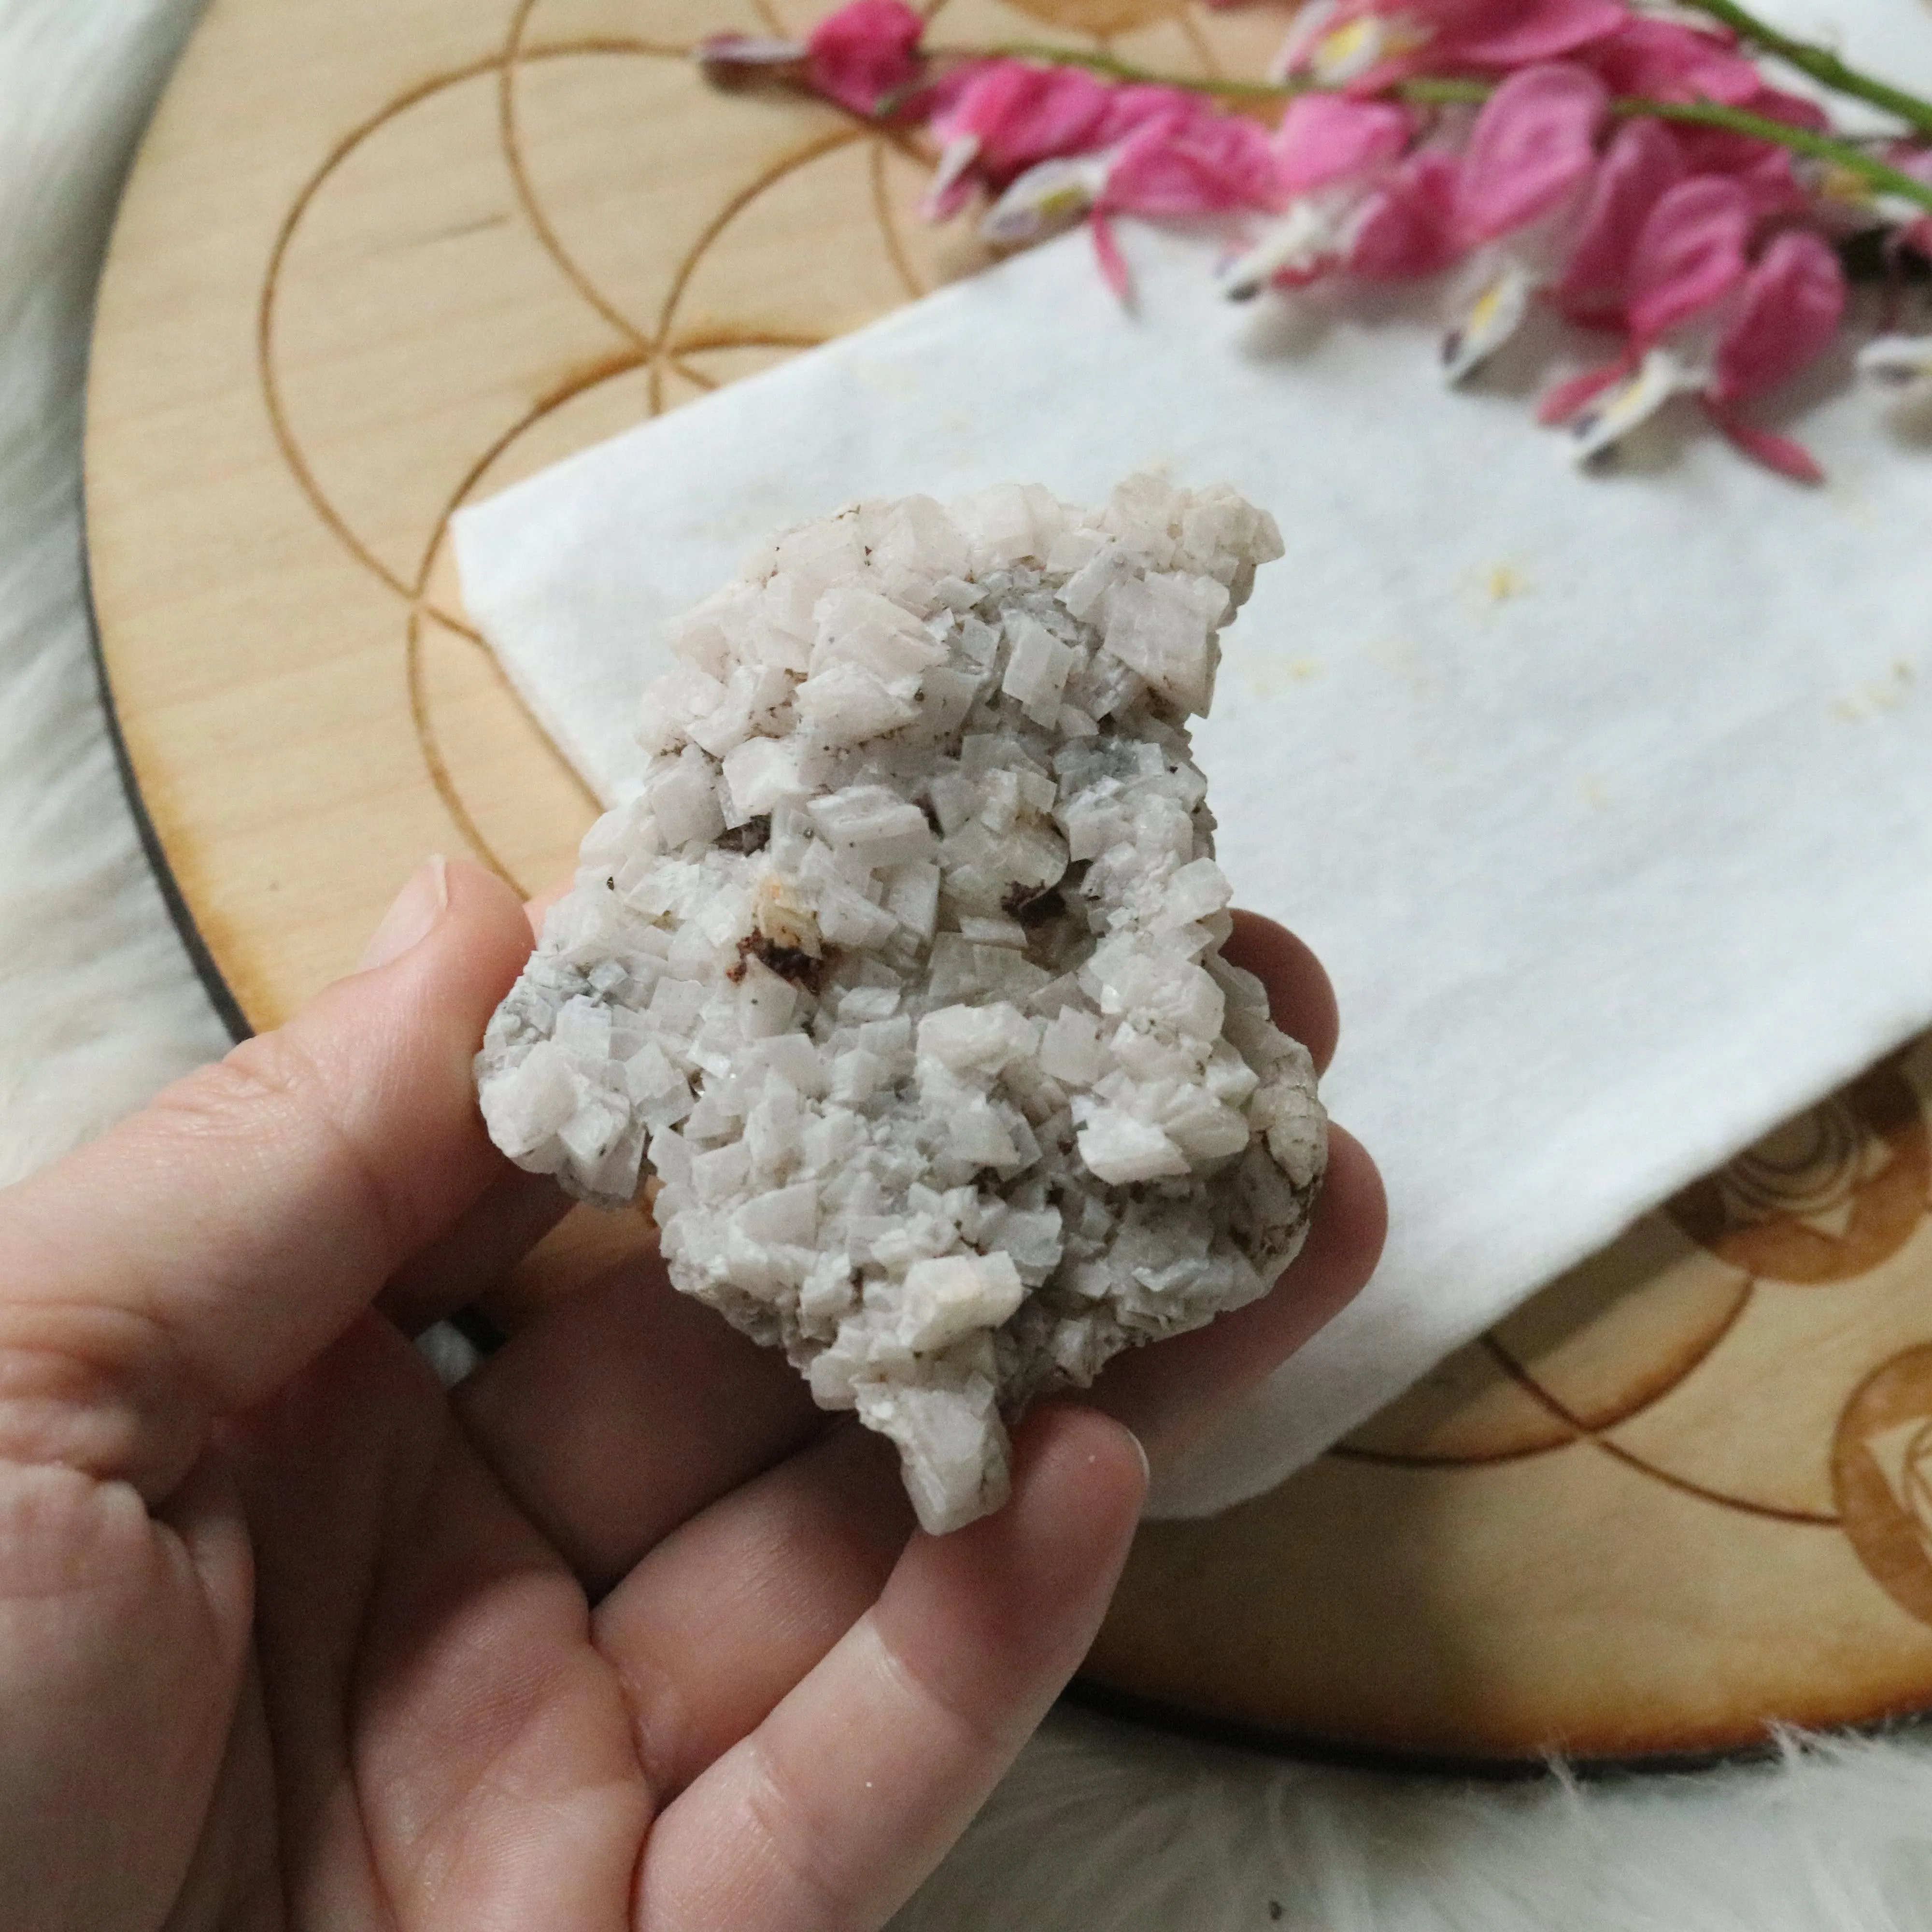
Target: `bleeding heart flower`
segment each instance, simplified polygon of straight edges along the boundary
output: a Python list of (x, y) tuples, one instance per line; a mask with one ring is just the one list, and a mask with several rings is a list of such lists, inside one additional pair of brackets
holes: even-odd
[[(1676, 181), (1658, 194), (1634, 225), (1623, 275), (1623, 316), (1628, 340), (1624, 352), (1610, 363), (1558, 385), (1539, 406), (1539, 419), (1552, 424), (1579, 417), (1571, 430), (1580, 460), (1599, 456), (1676, 394), (1684, 358), (1660, 350), (1661, 338), (1708, 314), (1743, 280), (1748, 271), (1747, 250), (1756, 219), (1749, 194), (1741, 185), (1724, 177), (1696, 176)], [(1661, 149), (1653, 166), (1663, 172)], [(1629, 163), (1635, 181), (1638, 156)]]
[(1460, 166), (1457, 157), (1439, 149), (1424, 148), (1394, 169), (1371, 194), (1350, 226), (1344, 263), (1348, 272), (1367, 280), (1392, 280), (1419, 278), (1443, 271), (1457, 259), (1462, 248), (1453, 220)]
[(924, 19), (900, 0), (849, 0), (850, 3), (818, 22), (805, 44), (806, 77), (814, 92), (859, 115), (871, 118), (890, 100), (902, 94), (917, 81), (923, 68), (920, 46), (925, 26)]
[(1762, 397), (1793, 377), (1824, 351), (1843, 320), (1847, 294), (1844, 269), (1835, 252), (1820, 236), (1804, 230), (1790, 230), (1774, 236), (1742, 284), (1738, 302), (1718, 341), (1706, 397), (1714, 411), (1726, 412)]
[(1118, 148), (1100, 200), (1102, 212), (1169, 218), (1279, 206), (1282, 198), (1274, 153), (1266, 132), (1255, 122), (1239, 116), (1204, 109), (1191, 100), (1182, 109), (1152, 117), (1127, 135)]
[(1551, 62), (1523, 68), (1503, 82), (1484, 103), (1472, 130), (1457, 185), (1456, 218), (1466, 234), (1474, 241), (1493, 241), (1541, 218), (1576, 197), (1589, 180), (1597, 160), (1595, 140), (1608, 110), (1608, 93), (1603, 82), (1586, 68), (1570, 63)]
[(940, 160), (925, 200), (927, 217), (942, 220), (963, 206), (975, 178), (998, 192), (1031, 168), (1052, 159), (1082, 154), (1108, 144), (1110, 124), (1118, 112), (1113, 90), (1086, 71), (1000, 58), (980, 64), (929, 124), (941, 147)]
[(1096, 154), (1058, 157), (1037, 164), (1012, 182), (988, 214), (982, 229), (989, 240), (1010, 244), (1030, 240), (1084, 214), (1091, 216), (1100, 263), (1109, 284), (1124, 301), (1130, 292), (1126, 267), (1108, 225), (1112, 217), (1124, 214), (1171, 218), (1279, 206), (1281, 198), (1274, 153), (1266, 133), (1251, 120), (1218, 111), (1179, 91), (1145, 88), (1111, 124), (1122, 127), (1120, 139)]
[(1568, 318), (1582, 325), (1616, 326), (1622, 320), (1628, 297), (1629, 278), (1639, 237), (1656, 203), (1689, 172), (1681, 146), (1672, 132), (1657, 120), (1640, 118), (1627, 122), (1612, 139), (1596, 169), (1562, 274), (1552, 291), (1554, 301)]
[[(1274, 135), (1183, 86), (1107, 81), (1078, 66), (996, 56), (928, 62), (922, 18), (902, 0), (850, 0), (801, 42), (752, 35), (713, 36), (698, 52), (716, 78), (781, 76), (866, 117), (922, 118), (941, 146), (926, 210), (944, 218), (980, 188), (993, 196), (983, 229), (997, 242), (1021, 244), (1086, 218), (1106, 280), (1125, 297), (1128, 274), (1111, 224), (1121, 213), (1178, 219), (1258, 209), (1276, 217), (1221, 269), (1222, 286), (1236, 298), (1342, 272), (1370, 281), (1420, 278), (1474, 254), (1442, 362), (1452, 381), (1473, 371), (1510, 338), (1541, 294), (1572, 322), (1622, 331), (1622, 353), (1552, 391), (1539, 414), (1571, 424), (1571, 447), (1582, 460), (1600, 454), (1675, 396), (1694, 395), (1720, 430), (1760, 460), (1792, 476), (1816, 477), (1816, 464), (1797, 446), (1745, 422), (1740, 412), (1814, 358), (1843, 322), (1846, 291), (1832, 240), (1882, 231), (1887, 253), (1932, 255), (1932, 219), (1908, 196), (1874, 191), (1854, 155), (1834, 172), (1774, 142), (1728, 128), (1646, 118), (1643, 101), (1714, 103), (1818, 132), (1829, 124), (1814, 101), (1772, 88), (1729, 32), (1636, 10), (1632, 0), (1312, 0), (1299, 12), (1276, 62), (1276, 75), (1304, 83)], [(1861, 366), (1917, 394), (1932, 380), (1928, 338), (1888, 337)], [(1420, 75), (1496, 81), (1478, 110), (1414, 106), (1388, 92)], [(1886, 150), (1892, 163), (1932, 182), (1932, 147), (1916, 141)]]
[(1748, 268), (1747, 248), (1757, 216), (1751, 197), (1744, 186), (1730, 178), (1700, 176), (1678, 182), (1660, 196), (1639, 232), (1631, 259), (1628, 320), (1630, 334), (1639, 347), (1646, 346), (1720, 300), (1743, 280)]
[(1348, 178), (1366, 176), (1399, 158), (1412, 140), (1418, 121), (1414, 112), (1400, 104), (1316, 92), (1294, 98), (1285, 112), (1274, 144), (1280, 185), (1289, 195), (1301, 195)]
[(1351, 135), (1362, 165), (1352, 176), (1334, 176), (1316, 170), (1317, 186), (1294, 197), (1281, 217), (1222, 263), (1217, 275), (1222, 291), (1230, 300), (1247, 301), (1268, 286), (1287, 290), (1304, 287), (1336, 272), (1348, 272), (1373, 280), (1410, 279), (1436, 272), (1456, 260), (1460, 248), (1453, 218), (1459, 161), (1441, 148), (1420, 150), (1402, 160), (1387, 160), (1388, 142), (1357, 139), (1359, 130)]
[(1331, 187), (1294, 200), (1280, 218), (1223, 260), (1217, 271), (1217, 284), (1228, 300), (1250, 301), (1268, 286), (1288, 290), (1308, 286), (1342, 268), (1346, 260), (1348, 220), (1366, 199), (1367, 188), (1355, 184)]
[(1342, 267), (1346, 257), (1352, 224), (1411, 140), (1419, 118), (1403, 105), (1333, 94), (1310, 93), (1291, 101), (1273, 142), (1277, 184), (1290, 200), (1284, 214), (1223, 260), (1218, 277), (1223, 293), (1233, 300), (1250, 300), (1266, 286), (1300, 287)]
[(805, 41), (774, 36), (722, 33), (706, 38), (693, 52), (708, 79), (724, 87), (779, 80), (802, 86), (860, 116), (874, 118), (890, 104), (899, 112), (911, 113), (921, 106), (910, 95), (923, 70), (923, 19), (899, 0), (850, 0), (850, 3), (820, 21)]
[(1754, 97), (1762, 88), (1762, 76), (1749, 58), (1738, 52), (1734, 37), (1720, 29), (1643, 15), (1629, 16), (1616, 32), (1592, 44), (1577, 56), (1593, 68), (1614, 94), (1673, 101), (1706, 100), (1738, 106)]
[(1305, 77), (1318, 88), (1353, 88), (1365, 94), (1413, 71), (1418, 58), (1429, 48), (1434, 30), (1416, 10), (1394, 11), (1366, 0), (1310, 0), (1300, 9), (1269, 72), (1278, 81)]
[(1596, 137), (1609, 109), (1606, 89), (1594, 74), (1574, 63), (1552, 62), (1520, 69), (1497, 87), (1475, 119), (1458, 179), (1454, 219), (1465, 242), (1484, 244), (1469, 279), (1474, 292), (1459, 304), (1458, 317), (1443, 344), (1442, 366), (1448, 380), (1460, 382), (1488, 360), (1520, 326), (1537, 290), (1554, 279), (1597, 161)]
[(1582, 461), (1600, 455), (1676, 394), (1695, 394), (1714, 424), (1742, 452), (1794, 481), (1820, 482), (1823, 474), (1810, 454), (1792, 440), (1748, 422), (1739, 413), (1743, 406), (1774, 390), (1816, 358), (1832, 340), (1843, 320), (1846, 291), (1842, 266), (1829, 244), (1809, 230), (1789, 230), (1778, 234), (1696, 328), (1679, 326), (1671, 342), (1653, 344), (1645, 352), (1634, 375), (1579, 416), (1573, 431), (1573, 450)]
[(980, 232), (986, 239), (1000, 246), (1024, 246), (1064, 228), (1090, 213), (1104, 190), (1114, 156), (1108, 152), (1096, 154), (1056, 157), (1037, 163), (1012, 182), (994, 202), (981, 220)]
[(1564, 57), (1616, 32), (1630, 17), (1621, 0), (1318, 0), (1300, 14), (1272, 69), (1278, 78), (1306, 77), (1318, 86), (1372, 94), (1421, 70), (1501, 71)]

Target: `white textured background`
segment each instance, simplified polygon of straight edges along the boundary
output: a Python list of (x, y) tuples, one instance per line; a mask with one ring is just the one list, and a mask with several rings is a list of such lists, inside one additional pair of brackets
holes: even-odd
[[(1932, 1741), (1794, 1748), (1779, 1766), (1673, 1779), (1472, 1789), (1273, 1764), (1067, 1715), (1051, 1724), (963, 1845), (899, 1921), (899, 1932), (1932, 1932)], [(82, 598), (78, 448), (88, 303), (121, 171), (146, 109), (196, 10), (196, 0), (0, 0), (0, 1180), (15, 1177), (86, 1137), (224, 1042), (169, 923), (122, 799), (95, 691)]]

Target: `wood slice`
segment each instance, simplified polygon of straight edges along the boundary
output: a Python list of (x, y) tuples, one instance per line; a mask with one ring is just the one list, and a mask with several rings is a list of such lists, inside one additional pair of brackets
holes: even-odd
[[(274, 1024), (350, 964), (399, 884), (428, 851), (472, 854), (527, 892), (563, 874), (594, 808), (463, 618), (444, 537), (454, 508), (570, 451), (867, 320), (978, 262), (968, 234), (916, 218), (928, 158), (916, 145), (806, 103), (710, 91), (685, 56), (708, 32), (796, 31), (818, 8), (755, 0), (215, 0), (154, 124), (128, 194), (100, 304), (88, 418), (89, 542), (102, 655), (140, 797), (219, 984), (250, 1023)], [(1444, 1367), (1342, 1448), (1272, 1493), (1213, 1522), (1146, 1528), (1087, 1681), (1136, 1707), (1280, 1742), (1507, 1767), (1552, 1749), (1628, 1760), (1749, 1747), (1772, 1722), (1864, 1724), (1932, 1705), (1932, 1256), (1924, 1106), (1932, 1052), (1922, 1042), (1700, 1184)], [(1061, 34), (1175, 70), (1259, 73), (1282, 25), (1270, 10), (1213, 14), (1174, 0), (946, 0), (934, 36), (955, 46)], [(577, 1217), (540, 1252), (502, 1312), (507, 1319), (644, 1240), (640, 1223)]]

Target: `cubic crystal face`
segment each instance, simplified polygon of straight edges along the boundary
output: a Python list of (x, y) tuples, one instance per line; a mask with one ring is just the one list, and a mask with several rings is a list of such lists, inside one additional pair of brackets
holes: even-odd
[(1084, 1385), (1121, 1348), (1194, 1328), (1259, 1295), (1300, 1246), (1326, 1158), (1326, 1127), (1308, 1052), (1271, 1024), (1260, 982), (1221, 958), (1229, 896), (1185, 721), (1209, 705), (1223, 623), (1281, 546), (1273, 520), (1226, 488), (1190, 493), (1143, 475), (1091, 513), (1016, 485), (944, 507), (926, 497), (866, 503), (771, 539), (746, 574), (688, 614), (671, 640), (678, 664), (646, 693), (640, 737), (650, 760), (638, 794), (591, 830), (572, 891), (550, 912), (537, 951), (491, 1023), (476, 1066), (485, 1120), (512, 1160), (603, 1205), (632, 1202), (648, 1160), (670, 1278), (761, 1342), (784, 1347), (823, 1406), (849, 1409), (895, 1441), (920, 1522), (943, 1532), (1000, 1506), (1009, 1484), (1005, 1424), (1045, 1390)]

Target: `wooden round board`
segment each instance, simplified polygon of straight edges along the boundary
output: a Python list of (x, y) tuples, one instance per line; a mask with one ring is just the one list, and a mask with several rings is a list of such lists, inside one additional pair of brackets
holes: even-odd
[[(928, 163), (916, 145), (808, 104), (710, 92), (685, 50), (714, 30), (796, 31), (816, 10), (766, 0), (215, 0), (153, 128), (125, 200), (98, 320), (87, 452), (91, 556), (103, 656), (140, 796), (214, 973), (249, 1022), (272, 1024), (348, 964), (400, 882), (428, 851), (470, 852), (527, 890), (563, 874), (594, 808), (463, 620), (443, 536), (454, 507), (590, 441), (850, 327), (976, 264), (964, 230), (923, 228), (914, 208)], [(1694, 1189), (1443, 1368), (1344, 1446), (1274, 1492), (1213, 1522), (1146, 1529), (1087, 1680), (1141, 1709), (1331, 1750), (1508, 1766), (1553, 1749), (1627, 1760), (1751, 1747), (1769, 1723), (1864, 1724), (1932, 1706), (1932, 1228), (1927, 1224), (1932, 1049), (1922, 1042)], [(1176, 0), (947, 0), (934, 33), (950, 44), (1085, 35), (1156, 65), (1257, 73), (1282, 30), (1279, 13), (1208, 14)], [(499, 1310), (504, 1319), (647, 1237), (637, 1218), (577, 1216), (546, 1246)]]

